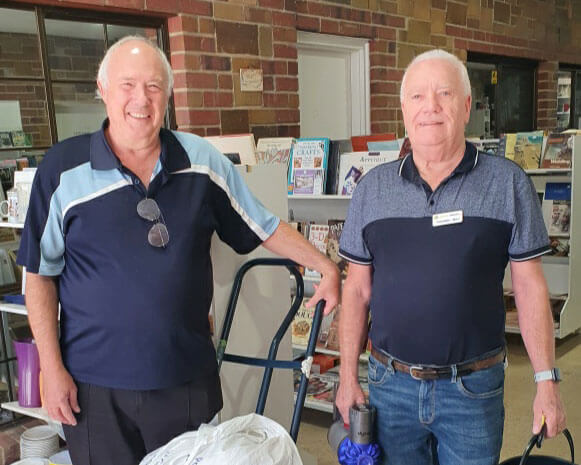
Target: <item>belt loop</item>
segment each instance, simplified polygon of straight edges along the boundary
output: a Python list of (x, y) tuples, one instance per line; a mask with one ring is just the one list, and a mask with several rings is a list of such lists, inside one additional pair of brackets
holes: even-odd
[(452, 373), (451, 378), (451, 383), (456, 383), (457, 381), (457, 366), (458, 365), (455, 364), (451, 365), (451, 369)]
[(389, 374), (394, 374), (395, 369), (394, 366), (394, 359), (392, 356), (388, 355), (387, 358), (387, 363), (386, 367)]

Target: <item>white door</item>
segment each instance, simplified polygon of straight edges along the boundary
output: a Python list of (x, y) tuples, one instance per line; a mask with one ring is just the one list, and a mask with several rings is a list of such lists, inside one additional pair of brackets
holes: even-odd
[(370, 134), (369, 62), (369, 46), (367, 40), (303, 32), (299, 32), (297, 42), (298, 56), (300, 125), (301, 137), (328, 137), (332, 139), (346, 139), (354, 135)]

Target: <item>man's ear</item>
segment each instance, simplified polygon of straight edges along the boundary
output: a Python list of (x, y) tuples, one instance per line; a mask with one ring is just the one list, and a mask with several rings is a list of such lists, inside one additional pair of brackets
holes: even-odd
[(100, 95), (102, 99), (105, 104), (107, 103), (106, 98), (107, 100), (106, 91), (106, 90), (100, 81), (97, 81), (97, 87)]
[(471, 99), (472, 101), (471, 95), (469, 95), (466, 97), (465, 104), (465, 108), (466, 114), (464, 123), (467, 124), (468, 124), (470, 116), (471, 106)]

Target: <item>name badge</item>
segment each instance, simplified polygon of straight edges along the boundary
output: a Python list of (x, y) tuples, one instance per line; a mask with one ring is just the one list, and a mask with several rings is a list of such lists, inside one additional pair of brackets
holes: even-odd
[(432, 226), (436, 227), (454, 224), (458, 224), (463, 222), (463, 210), (458, 210), (454, 211), (436, 214), (432, 215)]

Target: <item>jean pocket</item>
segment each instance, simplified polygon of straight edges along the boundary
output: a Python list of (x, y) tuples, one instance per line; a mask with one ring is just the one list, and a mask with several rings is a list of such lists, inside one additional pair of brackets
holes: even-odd
[(485, 399), (494, 397), (503, 394), (504, 388), (504, 363), (501, 362), (489, 368), (477, 371), (465, 376), (459, 377), (456, 383), (460, 392), (467, 397), (475, 399)]
[(371, 355), (369, 356), (368, 371), (368, 380), (369, 384), (378, 385), (382, 384), (386, 381), (392, 370), (380, 362)]

